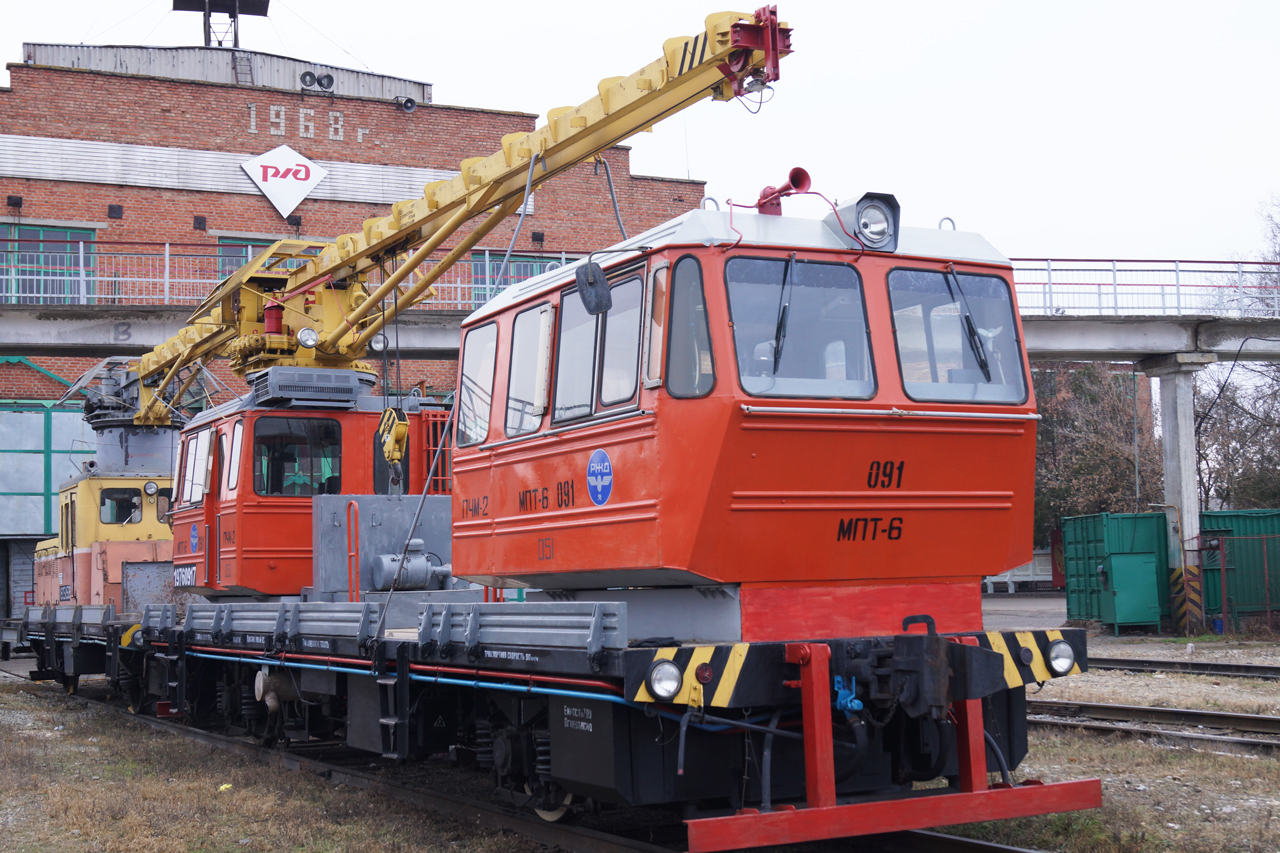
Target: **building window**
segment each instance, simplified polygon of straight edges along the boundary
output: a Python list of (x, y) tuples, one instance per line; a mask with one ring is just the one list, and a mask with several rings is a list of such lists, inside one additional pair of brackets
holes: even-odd
[(0, 301), (24, 304), (81, 304), (89, 302), (95, 294), (93, 242), (96, 233), (90, 229), (83, 229), (0, 224)]

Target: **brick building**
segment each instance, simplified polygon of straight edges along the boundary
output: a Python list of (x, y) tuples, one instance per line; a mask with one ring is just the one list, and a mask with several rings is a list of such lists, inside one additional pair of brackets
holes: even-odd
[[(0, 90), (0, 308), (32, 319), (56, 324), (58, 313), (179, 317), (260, 246), (286, 236), (329, 240), (389, 211), (391, 202), (420, 195), (424, 184), (454, 176), (462, 159), (496, 152), (503, 134), (533, 130), (539, 117), (527, 113), (434, 104), (430, 84), (229, 48), (151, 48), (25, 44), (21, 62), (8, 64), (12, 85)], [(64, 338), (60, 345), (29, 347), (0, 339), (0, 575), (1, 589), (19, 588), (23, 561), (34, 539), (54, 533), (50, 497), (72, 469), (71, 445), (86, 440), (71, 414), (51, 407), (66, 385), (103, 356)], [(545, 184), (534, 196), (515, 248), (517, 262), (500, 281), (495, 274), (516, 225), (514, 216), (487, 236), (482, 250), (451, 274), (434, 309), (462, 316), (511, 280), (541, 271), (551, 263), (619, 240), (604, 171), (585, 163)], [(621, 216), (629, 234), (645, 229), (701, 204), (703, 182), (632, 176), (627, 147), (607, 151)], [(252, 160), (284, 145), (291, 150), (276, 153), (311, 176), (325, 173), (295, 206), (269, 201)], [(456, 367), (453, 358), (402, 359), (391, 383), (443, 391), (452, 387)], [(243, 385), (218, 365), (213, 371), (233, 390)], [(33, 429), (39, 415), (43, 440), (16, 440)]]

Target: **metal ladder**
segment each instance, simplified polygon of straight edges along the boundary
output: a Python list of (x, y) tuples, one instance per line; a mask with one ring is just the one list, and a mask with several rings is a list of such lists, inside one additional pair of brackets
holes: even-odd
[(254, 85), (253, 72), (251, 61), (247, 55), (241, 52), (233, 52), (232, 56), (233, 62), (233, 68), (235, 75), (235, 81), (237, 85)]
[(404, 760), (408, 758), (409, 748), (410, 673), (408, 655), (409, 647), (407, 643), (399, 643), (396, 652), (396, 669), (394, 674), (387, 674), (386, 642), (379, 642), (375, 658), (378, 663), (377, 677), (380, 711), (379, 719), (383, 757)]

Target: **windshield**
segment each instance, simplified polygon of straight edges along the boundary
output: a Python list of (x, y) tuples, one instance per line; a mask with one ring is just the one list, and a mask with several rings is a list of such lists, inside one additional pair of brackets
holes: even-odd
[(1000, 277), (899, 269), (887, 276), (905, 394), (915, 401), (1023, 403), (1027, 398), (1022, 359), (1008, 284)]
[(726, 263), (726, 276), (740, 381), (744, 391), (754, 396), (869, 399), (876, 391), (859, 276), (852, 266), (782, 258), (758, 259), (737, 257)]

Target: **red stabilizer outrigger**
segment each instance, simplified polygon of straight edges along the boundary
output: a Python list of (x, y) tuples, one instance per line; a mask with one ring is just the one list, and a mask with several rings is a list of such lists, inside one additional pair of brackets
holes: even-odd
[[(787, 648), (787, 663), (799, 664), (808, 804), (804, 809), (783, 805), (768, 813), (744, 807), (734, 815), (686, 821), (689, 853), (700, 853), (891, 832), (1094, 808), (1101, 806), (1101, 782), (1095, 779), (1047, 784), (1029, 779), (1017, 785), (988, 785), (981, 699), (954, 701), (959, 763), (959, 792), (937, 794), (924, 791), (914, 796), (838, 804), (835, 786), (829, 670), (830, 648), (823, 644), (790, 644)], [(956, 641), (977, 644), (972, 637), (962, 637)]]

